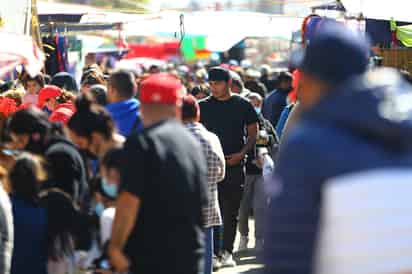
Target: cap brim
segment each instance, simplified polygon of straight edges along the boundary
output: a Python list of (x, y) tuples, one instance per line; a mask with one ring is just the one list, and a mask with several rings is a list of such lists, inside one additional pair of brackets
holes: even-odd
[(299, 49), (292, 52), (290, 58), (290, 62), (289, 62), (291, 67), (299, 69), (302, 69), (303, 67), (305, 56), (305, 50), (303, 49)]

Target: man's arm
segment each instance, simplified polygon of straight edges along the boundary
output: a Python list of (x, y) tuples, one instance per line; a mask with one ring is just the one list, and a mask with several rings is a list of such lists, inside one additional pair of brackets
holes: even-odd
[(240, 152), (226, 156), (227, 163), (229, 166), (233, 166), (239, 164), (245, 157), (245, 156), (249, 150), (253, 149), (256, 143), (258, 128), (258, 122), (247, 125), (247, 129), (248, 137), (246, 145), (244, 146)]
[(109, 254), (110, 260), (113, 266), (117, 271), (121, 273), (126, 272), (129, 268), (129, 263), (127, 259), (124, 255), (123, 250), (126, 243), (136, 222), (137, 218), (141, 205), (141, 200), (134, 195), (128, 192), (122, 191), (119, 196), (116, 205), (116, 213), (112, 229), (112, 234), (109, 246)]
[(254, 123), (247, 126), (248, 139), (246, 144), (241, 151), (242, 154), (246, 155), (247, 152), (254, 148), (257, 139), (257, 135), (259, 128), (258, 123)]

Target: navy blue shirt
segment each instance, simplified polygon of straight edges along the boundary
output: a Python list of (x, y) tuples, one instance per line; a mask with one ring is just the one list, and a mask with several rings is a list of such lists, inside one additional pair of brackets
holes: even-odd
[(278, 89), (269, 94), (266, 99), (265, 99), (263, 104), (262, 113), (265, 118), (270, 121), (273, 127), (277, 127), (276, 126), (283, 110), (286, 107), (287, 103), (287, 97), (289, 92), (284, 90)]
[(36, 274), (47, 274), (47, 223), (46, 210), (35, 205), (22, 200), (15, 196), (11, 196), (13, 214), (14, 232), (14, 245), (11, 270), (11, 274), (21, 274), (25, 273)]

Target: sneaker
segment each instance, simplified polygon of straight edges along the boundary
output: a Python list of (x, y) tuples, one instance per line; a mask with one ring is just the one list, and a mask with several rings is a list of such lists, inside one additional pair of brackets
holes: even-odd
[(232, 254), (227, 251), (224, 251), (224, 252), (221, 259), (221, 263), (222, 267), (235, 267), (236, 265), (236, 263), (233, 258)]
[(248, 244), (248, 240), (249, 241), (247, 236), (241, 236), (240, 239), (238, 250), (238, 251), (242, 251), (247, 249), (248, 247), (247, 248)]
[(212, 264), (213, 272), (215, 272), (219, 270), (221, 267), (222, 269), (222, 265), (219, 258), (218, 257), (214, 255), (213, 258)]

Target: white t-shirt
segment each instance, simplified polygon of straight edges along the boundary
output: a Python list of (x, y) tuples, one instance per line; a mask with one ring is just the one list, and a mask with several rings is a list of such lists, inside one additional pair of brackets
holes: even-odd
[(111, 238), (112, 226), (114, 220), (116, 209), (113, 207), (109, 207), (111, 208), (106, 208), (103, 212), (100, 218), (100, 229), (101, 241), (101, 245), (103, 245)]

